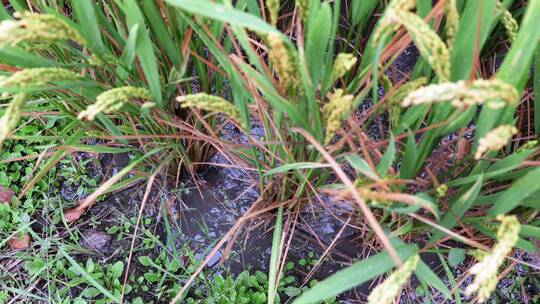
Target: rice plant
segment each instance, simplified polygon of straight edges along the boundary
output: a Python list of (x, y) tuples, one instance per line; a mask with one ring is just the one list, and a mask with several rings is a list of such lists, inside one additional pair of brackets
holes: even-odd
[[(0, 91), (5, 109), (0, 120), (0, 143), (38, 141), (54, 153), (18, 194), (19, 199), (65, 156), (77, 150), (116, 154), (129, 150), (133, 161), (97, 186), (95, 192), (64, 211), (66, 225), (76, 223), (104, 195), (145, 179), (147, 183), (143, 207), (158, 175), (167, 177), (176, 186), (211, 165), (235, 167), (252, 173), (259, 197), (188, 276), (181, 279), (168, 300), (176, 304), (194, 295), (189, 290), (215, 254), (222, 249), (225, 259), (233, 249), (237, 238), (254, 218), (274, 228), (265, 297), (257, 292), (257, 300), (275, 304), (283, 299), (283, 290), (279, 288), (299, 218), (319, 205), (361, 236), (369, 250), (357, 253), (353, 264), (290, 297), (293, 303), (323, 303), (366, 282), (372, 284), (371, 292), (358, 299), (370, 303), (395, 303), (413, 284), (453, 300), (489, 301), (500, 279), (516, 264), (531, 265), (514, 253), (537, 251), (540, 180), (537, 143), (540, 109), (535, 99), (538, 94), (540, 0), (518, 1), (395, 0), (385, 1), (258, 0), (38, 1), (11, 0), (0, 9)], [(35, 118), (51, 111), (70, 126), (63, 135), (18, 135), (18, 129), (30, 112)], [(473, 279), (469, 285), (429, 266), (422, 257), (429, 253), (437, 254), (446, 270), (456, 254), (466, 252), (476, 263), (465, 273)], [(338, 233), (314, 268), (313, 273), (339, 239)], [(224, 156), (227, 164), (208, 163), (216, 152)], [(404, 68), (403, 62), (408, 53), (413, 54)], [(115, 299), (121, 303), (125, 289)], [(226, 129), (235, 130), (232, 138)]]

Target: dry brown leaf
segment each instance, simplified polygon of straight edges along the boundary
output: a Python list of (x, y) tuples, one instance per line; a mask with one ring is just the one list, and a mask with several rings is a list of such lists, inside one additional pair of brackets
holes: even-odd
[(85, 210), (84, 208), (79, 208), (79, 206), (68, 210), (66, 210), (64, 212), (64, 218), (67, 223), (72, 223), (76, 221), (84, 214)]
[(6, 187), (0, 186), (0, 203), (6, 203), (11, 204), (12, 200), (13, 196), (14, 198), (14, 193), (11, 189)]
[(27, 249), (30, 245), (30, 239), (29, 235), (25, 234), (23, 237), (15, 236), (9, 239), (8, 242), (8, 243), (11, 248), (20, 250)]

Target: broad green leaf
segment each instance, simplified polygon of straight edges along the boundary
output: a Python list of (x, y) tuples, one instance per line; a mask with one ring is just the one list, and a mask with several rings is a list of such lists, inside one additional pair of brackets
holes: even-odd
[(180, 8), (188, 12), (220, 21), (247, 28), (258, 32), (267, 34), (270, 33), (280, 33), (274, 27), (255, 16), (239, 10), (206, 0), (166, 0), (167, 3)]
[(401, 163), (400, 174), (401, 179), (408, 179), (413, 178), (414, 170), (416, 163), (418, 154), (415, 139), (414, 133), (409, 132), (408, 140), (403, 158)]
[(154, 53), (153, 45), (146, 28), (144, 18), (138, 4), (135, 0), (125, 0), (121, 6), (127, 18), (128, 25), (132, 30), (135, 25), (139, 25), (137, 36), (136, 51), (148, 84), (151, 93), (157, 104), (163, 106), (162, 90), (161, 87), (157, 59)]
[(464, 260), (465, 256), (465, 250), (460, 248), (453, 248), (449, 251), (448, 258), (448, 259), (450, 266), (455, 267), (459, 265)]
[(103, 54), (106, 50), (102, 39), (99, 23), (96, 13), (96, 5), (94, 1), (88, 0), (77, 0), (71, 2), (79, 23), (78, 27), (81, 34), (86, 40), (91, 50), (99, 54)]
[(346, 159), (351, 166), (359, 173), (372, 180), (376, 180), (378, 179), (377, 174), (376, 174), (365, 160), (357, 154), (353, 154), (346, 156)]
[(312, 84), (317, 85), (319, 82), (321, 76), (323, 63), (325, 58), (327, 47), (330, 41), (330, 32), (332, 12), (328, 2), (323, 2), (320, 6), (319, 10), (315, 12), (315, 17), (309, 19), (314, 21), (309, 24), (308, 25), (305, 46), (305, 55)]
[(510, 188), (504, 191), (504, 192), (498, 199), (494, 204), (493, 208), (489, 211), (491, 215), (503, 214), (508, 212), (519, 205), (525, 199), (540, 189), (540, 168), (536, 168), (528, 173), (524, 176), (514, 182)]
[(379, 176), (384, 177), (388, 172), (394, 161), (396, 152), (395, 145), (395, 139), (393, 135), (391, 135), (387, 149), (383, 155), (380, 161), (377, 165), (377, 172)]

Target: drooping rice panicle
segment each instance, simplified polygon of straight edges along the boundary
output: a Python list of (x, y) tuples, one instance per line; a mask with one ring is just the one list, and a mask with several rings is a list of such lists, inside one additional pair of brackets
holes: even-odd
[(518, 131), (516, 127), (509, 125), (503, 125), (494, 129), (487, 133), (484, 137), (480, 138), (477, 150), (475, 154), (475, 159), (479, 159), (483, 157), (487, 152), (496, 151), (506, 146), (509, 141)]
[(445, 82), (449, 80), (451, 71), (450, 66), (450, 53), (446, 45), (435, 31), (422, 19), (418, 15), (405, 11), (399, 11), (395, 13), (397, 21), (407, 29), (420, 53), (433, 69), (439, 78), (439, 82)]
[(440, 102), (445, 102), (450, 101), (452, 105), (460, 109), (463, 109), (475, 104), (481, 104), (485, 103), (489, 108), (499, 108), (508, 105), (516, 105), (519, 99), (518, 93), (514, 87), (500, 80), (487, 80), (479, 79), (469, 83), (462, 81), (451, 83), (434, 84), (423, 87), (408, 94), (402, 102), (403, 107), (421, 104), (430, 104)]
[(35, 87), (44, 86), (52, 82), (61, 81), (79, 80), (83, 78), (81, 75), (70, 70), (59, 68), (30, 68), (18, 71), (7, 77), (0, 79), (0, 87), (5, 88), (14, 88)]
[(9, 134), (17, 125), (21, 117), (22, 111), (22, 107), (26, 101), (27, 97), (27, 93), (17, 93), (13, 98), (3, 115), (0, 119), (0, 148), (2, 147), (3, 143)]
[(300, 15), (302, 19), (303, 20), (307, 20), (307, 19), (309, 15), (309, 0), (295, 0), (296, 6), (298, 7)]
[(410, 258), (406, 262), (383, 281), (384, 282), (375, 287), (368, 297), (368, 304), (391, 304), (396, 296), (398, 296), (403, 286), (411, 276), (413, 271), (415, 270), (420, 259), (419, 255), (417, 253)]
[(520, 229), (520, 223), (515, 215), (500, 215), (496, 218), (502, 222), (497, 232), (497, 243), (490, 252), (482, 258), (480, 262), (471, 267), (469, 272), (475, 276), (473, 283), (466, 288), (465, 293), (468, 296), (477, 293), (478, 301), (482, 303), (486, 301), (495, 289), (498, 281), (497, 276), (498, 270), (504, 261), (505, 257), (510, 253), (517, 242), (519, 238), (518, 236)]
[(181, 107), (186, 108), (196, 108), (207, 111), (217, 113), (222, 113), (238, 122), (242, 122), (241, 118), (240, 113), (237, 108), (233, 104), (226, 100), (220, 97), (206, 94), (204, 93), (195, 94), (182, 96), (177, 97), (177, 101), (181, 103)]
[(396, 22), (396, 12), (401, 11), (409, 11), (413, 9), (416, 5), (416, 0), (392, 0), (388, 5), (373, 35), (373, 40), (375, 44), (378, 44), (380, 40), (385, 34), (389, 33), (394, 32), (399, 28), (400, 24)]
[(87, 107), (87, 109), (78, 114), (78, 118), (83, 119), (94, 120), (97, 115), (101, 113), (108, 113), (119, 110), (122, 106), (131, 100), (137, 99), (150, 100), (152, 96), (149, 91), (143, 88), (132, 87), (130, 86), (125, 86), (108, 90), (97, 96), (95, 103)]
[(356, 58), (353, 54), (347, 53), (339, 53), (336, 58), (331, 72), (330, 83), (334, 83), (338, 79), (343, 76), (349, 71), (350, 71), (357, 61), (357, 56)]
[(446, 20), (445, 25), (446, 43), (449, 49), (452, 49), (455, 38), (459, 29), (459, 15), (457, 7), (457, 0), (446, 0), (445, 7)]
[(512, 15), (508, 10), (504, 8), (503, 4), (499, 1), (497, 1), (497, 10), (502, 14), (501, 17), (501, 21), (507, 33), (510, 42), (513, 42), (517, 36), (518, 30), (519, 30), (519, 26), (517, 22)]
[(279, 14), (280, 2), (280, 0), (266, 0), (266, 5), (269, 12), (270, 20), (272, 25), (276, 26)]
[(273, 66), (284, 88), (289, 89), (295, 84), (299, 83), (299, 73), (298, 60), (295, 53), (290, 49), (278, 34), (271, 33), (267, 37), (269, 48), (269, 59)]
[(338, 89), (328, 97), (329, 101), (323, 106), (322, 110), (323, 118), (325, 122), (326, 134), (325, 140), (325, 144), (328, 144), (339, 129), (341, 125), (343, 119), (346, 114), (350, 112), (352, 107), (353, 95), (343, 95), (343, 89)]
[(49, 45), (58, 41), (71, 40), (81, 45), (86, 43), (85, 39), (79, 34), (77, 30), (70, 26), (67, 22), (52, 14), (37, 14), (28, 12), (20, 13), (16, 12), (14, 15), (19, 20), (5, 20), (0, 23), (0, 46), (4, 45), (15, 46), (24, 42), (31, 42), (34, 48), (37, 44), (41, 44), (45, 46)]
[(374, 34), (374, 42), (378, 43), (384, 34), (394, 32), (401, 26), (405, 27), (411, 36), (420, 53), (426, 60), (434, 70), (438, 77), (440, 82), (448, 81), (450, 77), (450, 53), (446, 45), (434, 30), (421, 18), (417, 15), (410, 12), (416, 5), (416, 0), (397, 0), (391, 2), (388, 6)]

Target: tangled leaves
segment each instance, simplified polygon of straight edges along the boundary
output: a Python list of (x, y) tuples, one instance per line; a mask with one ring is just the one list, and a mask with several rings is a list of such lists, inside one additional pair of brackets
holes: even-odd
[(30, 42), (34, 44), (38, 43), (47, 46), (55, 42), (65, 40), (71, 40), (81, 45), (86, 43), (85, 39), (72, 27), (65, 21), (54, 15), (50, 14), (37, 14), (27, 12), (23, 13), (15, 13), (14, 15), (19, 20), (5, 20), (0, 23), (0, 46), (7, 45), (12, 46), (16, 46), (24, 42)]

